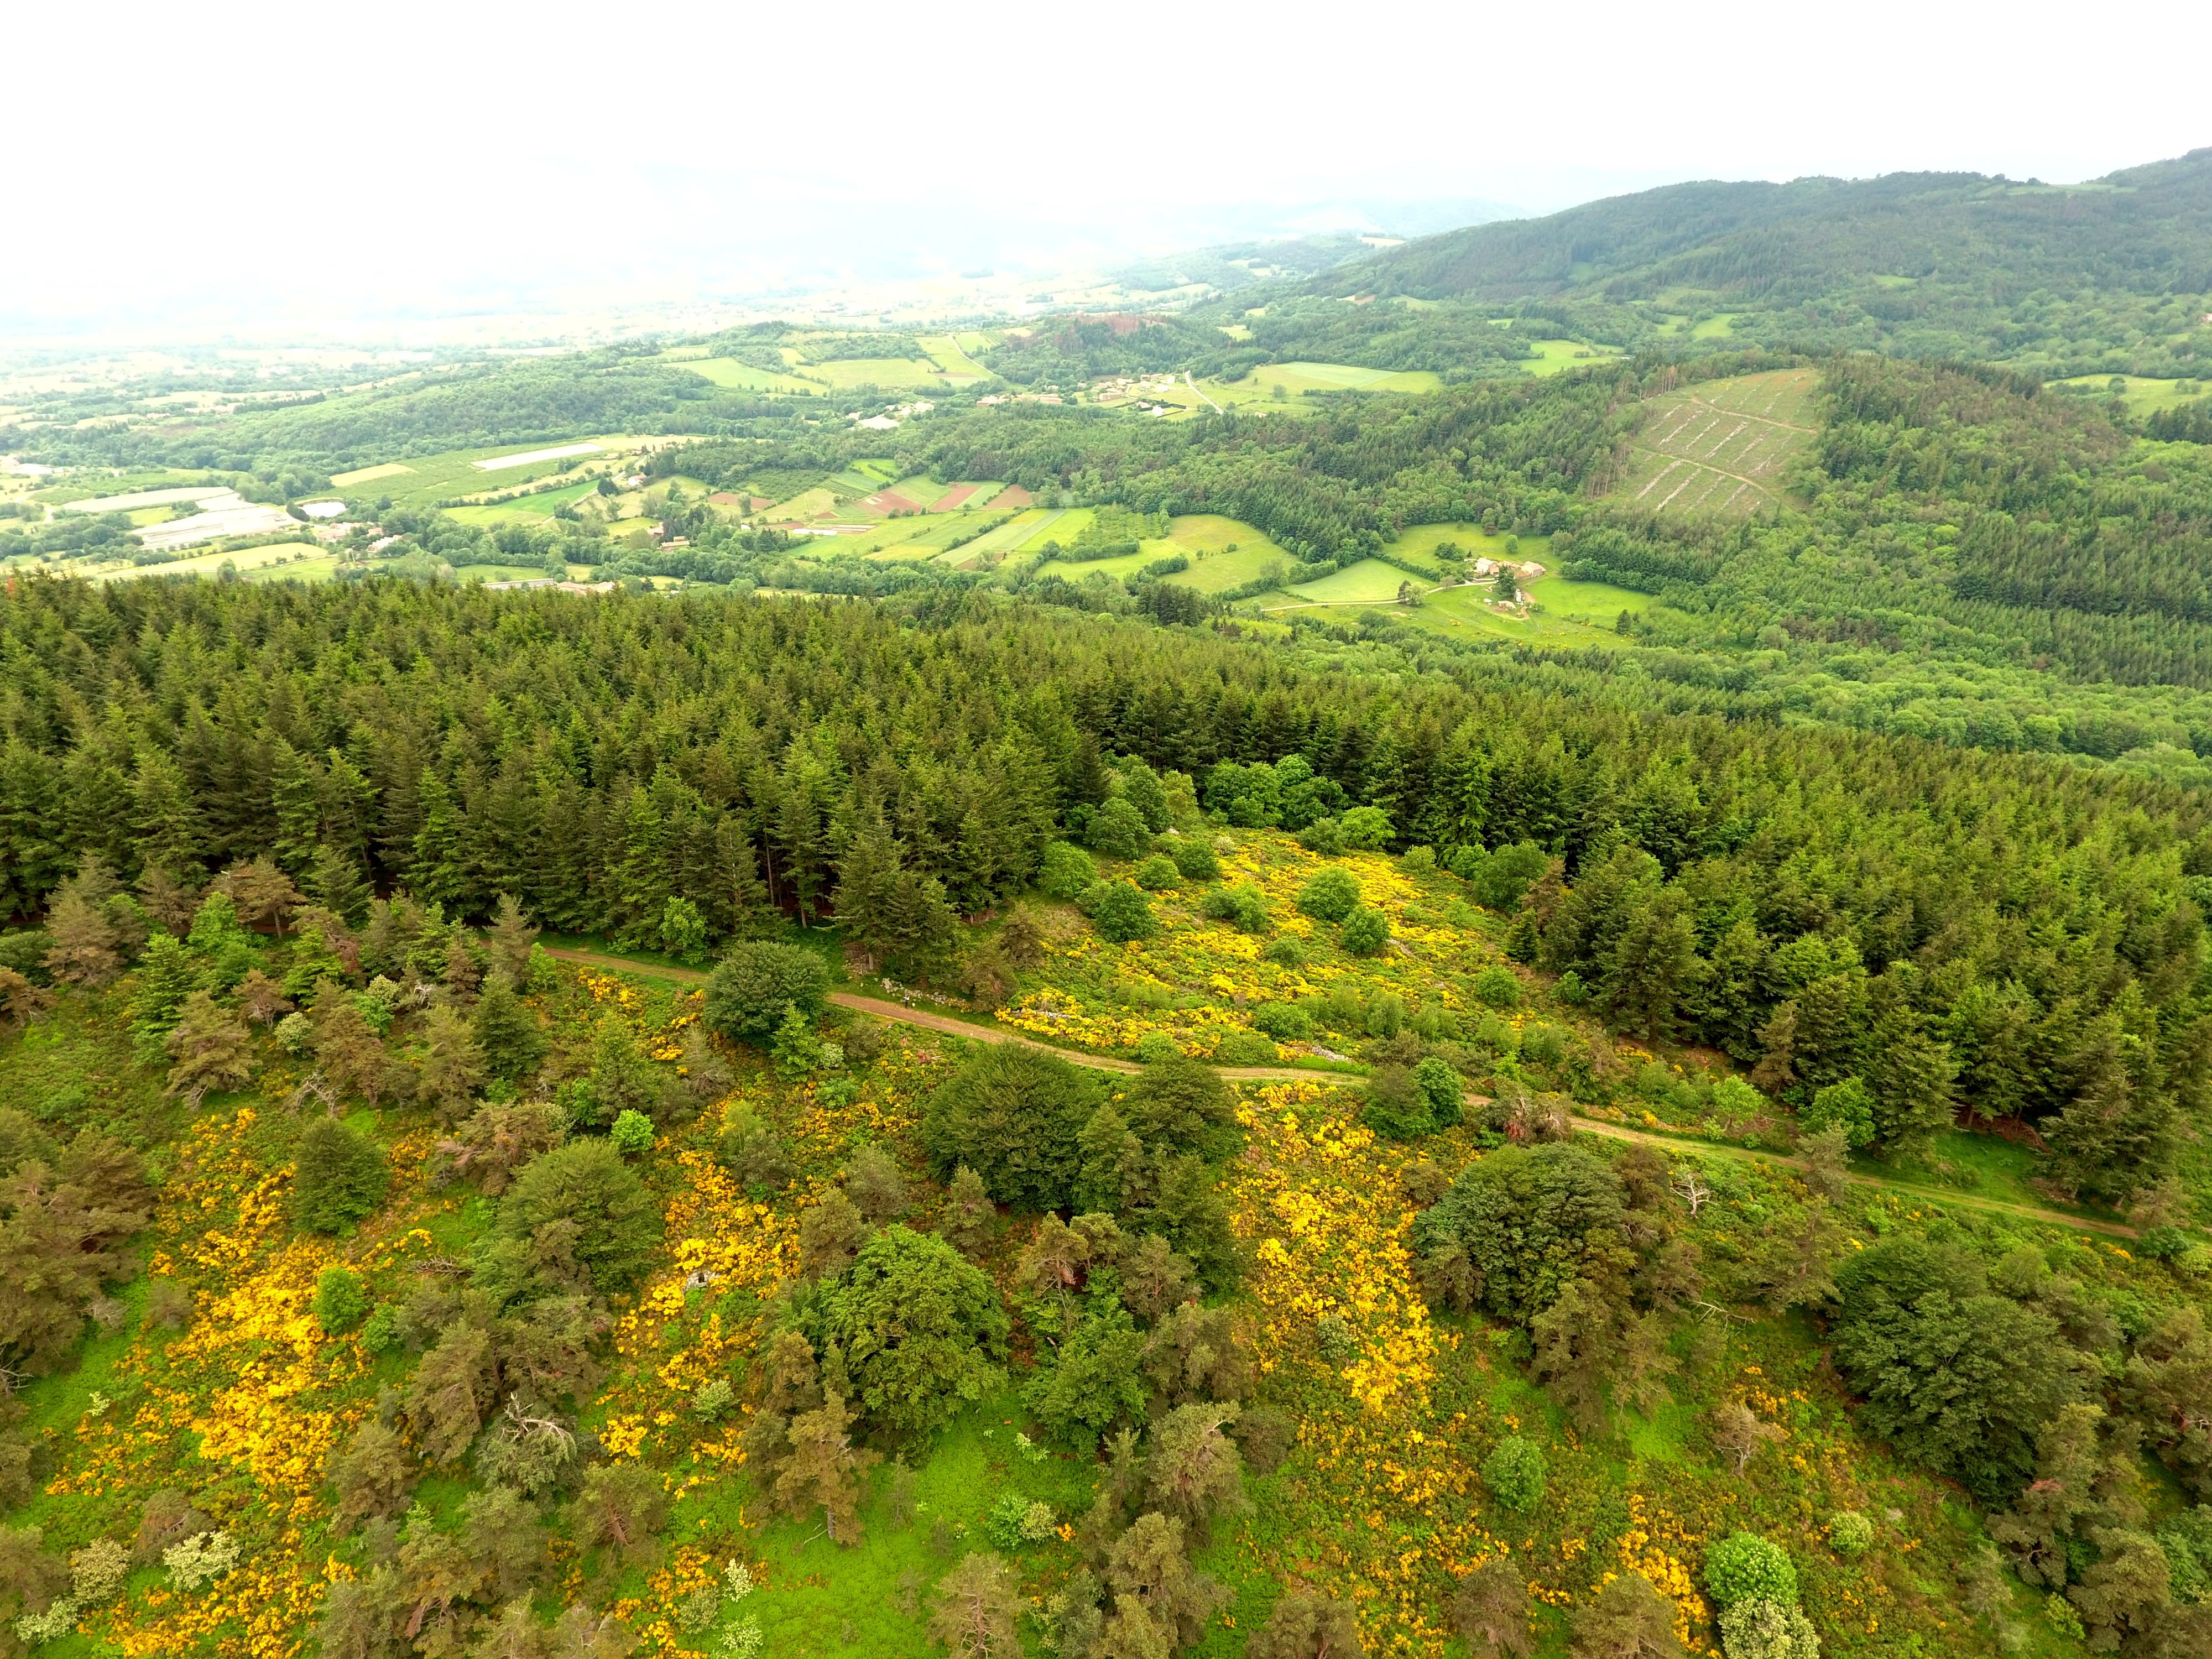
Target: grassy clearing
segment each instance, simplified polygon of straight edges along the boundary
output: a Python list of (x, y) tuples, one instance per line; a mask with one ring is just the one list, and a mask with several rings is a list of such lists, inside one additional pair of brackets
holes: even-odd
[[(1386, 371), (1350, 365), (1310, 362), (1295, 362), (1257, 367), (1240, 380), (1231, 383), (1206, 382), (1206, 390), (1223, 405), (1258, 401), (1294, 403), (1309, 392), (1342, 392), (1427, 393), (1442, 388), (1441, 377), (1428, 371)], [(1188, 392), (1179, 401), (1189, 402)]]
[(821, 389), (818, 384), (789, 374), (778, 374), (727, 358), (687, 358), (673, 354), (663, 354), (663, 359), (698, 374), (715, 385), (727, 389), (762, 391), (795, 395), (818, 395)]
[(2054, 386), (2081, 387), (2097, 393), (2105, 393), (2115, 378), (2125, 383), (2118, 398), (2130, 416), (2141, 419), (2160, 410), (2179, 407), (2202, 399), (2212, 381), (2203, 380), (2150, 379), (2142, 377), (2090, 374), (2049, 383)]
[(1564, 578), (1551, 577), (1527, 585), (1533, 602), (1540, 606), (1544, 613), (1563, 618), (1590, 620), (1611, 624), (1623, 611), (1638, 614), (1656, 602), (1652, 595), (1600, 582), (1569, 580)]
[(1314, 581), (1301, 584), (1291, 591), (1304, 602), (1320, 604), (1377, 604), (1395, 601), (1401, 584), (1413, 580), (1419, 586), (1420, 580), (1395, 567), (1374, 559), (1366, 559)]
[(1589, 366), (1593, 361), (1621, 356), (1616, 349), (1565, 339), (1547, 339), (1531, 343), (1537, 356), (1522, 362), (1521, 367), (1531, 374), (1544, 375)]
[(1689, 337), (1698, 339), (1725, 337), (1732, 334), (1732, 325), (1738, 313), (1722, 313), (1697, 323), (1689, 331)]
[(805, 377), (841, 391), (872, 385), (885, 389), (925, 388), (941, 385), (940, 372), (932, 362), (887, 358), (841, 360), (807, 365), (801, 372)]
[(1691, 386), (1652, 399), (1632, 443), (1630, 465), (1613, 496), (1647, 510), (1679, 516), (1740, 516), (1783, 500), (1782, 476), (1812, 440), (1818, 371), (1802, 368)]

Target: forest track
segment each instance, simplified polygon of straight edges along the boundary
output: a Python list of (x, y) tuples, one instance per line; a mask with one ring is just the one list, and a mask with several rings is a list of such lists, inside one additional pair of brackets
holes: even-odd
[[(836, 1006), (908, 1025), (988, 1043), (1010, 1043), (1038, 1049), (1082, 1066), (1133, 1076), (1142, 1068), (1135, 1062), (1067, 1049), (1020, 1034), (915, 1008), (890, 1000), (848, 992), (831, 991), (827, 1000)], [(546, 954), (557, 960), (702, 987), (708, 983), (708, 975), (699, 970), (637, 963), (614, 957), (565, 948), (545, 947)], [(1224, 1066), (1215, 1068), (1224, 1079), (1239, 1081), (1329, 1080), (1349, 1078), (1347, 1074), (1288, 1067)]]
[[(2057, 1211), (1917, 1186), (1864, 1175), (1847, 1174), (1846, 1180), (1854, 1185), (1885, 1191), (1936, 1206), (1960, 1205), (2032, 1220), (2126, 1238), (2138, 1237), (2137, 1230), (2124, 1224), (2070, 1215)], [(1579, 1115), (1573, 1120), (1575, 1128), (1607, 1137), (1701, 1155), (1708, 1154), (1779, 1165), (1802, 1170), (1808, 1167), (1804, 1160), (1789, 1156), (1646, 1132)]]
[[(1051, 1054), (1076, 1065), (1126, 1076), (1141, 1069), (1134, 1062), (1066, 1049), (1018, 1034), (849, 992), (830, 992), (827, 1000), (836, 1006), (911, 1026), (988, 1043), (1013, 1043)], [(2127, 1225), (2011, 1202), (1927, 1188), (1875, 1176), (1849, 1174), (1849, 1182), (1935, 1205), (1960, 1205), (2029, 1220), (2120, 1237), (2136, 1238), (2138, 1231)], [(1577, 1115), (1574, 1127), (1600, 1135), (1685, 1152), (1736, 1158), (1804, 1170), (1804, 1161), (1789, 1156), (1654, 1133)], [(703, 988), (709, 976), (704, 971), (639, 963), (594, 952), (548, 946), (545, 954), (562, 961)], [(1311, 1081), (1352, 1085), (1358, 1080), (1352, 1075), (1287, 1067), (1224, 1066), (1217, 1068), (1224, 1079), (1238, 1081)]]

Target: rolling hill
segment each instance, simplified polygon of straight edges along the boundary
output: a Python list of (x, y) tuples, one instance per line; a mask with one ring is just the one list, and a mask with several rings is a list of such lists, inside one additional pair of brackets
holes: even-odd
[(2212, 148), (2072, 186), (1966, 173), (1898, 173), (1860, 181), (1810, 177), (1784, 183), (1698, 181), (1595, 202), (1540, 219), (1486, 223), (1415, 240), (1322, 273), (1308, 284), (1312, 294), (1544, 312), (1577, 307), (1578, 319), (1644, 343), (1652, 335), (2004, 361), (2060, 373), (2195, 374), (2212, 345), (2203, 296), (2212, 290)]

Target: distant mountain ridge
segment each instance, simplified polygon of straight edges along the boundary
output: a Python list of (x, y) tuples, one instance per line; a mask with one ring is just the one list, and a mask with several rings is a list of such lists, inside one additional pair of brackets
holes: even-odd
[(1650, 300), (1675, 288), (1765, 301), (1798, 299), (1841, 283), (1884, 279), (1957, 281), (1998, 276), (2052, 289), (2084, 284), (2134, 293), (2202, 293), (2212, 289), (2212, 147), (2075, 186), (2055, 186), (1972, 173), (1894, 173), (1857, 181), (1813, 176), (1784, 183), (1699, 181), (1603, 199), (1538, 219), (1490, 222), (1428, 236), (1318, 275), (1310, 285), (1315, 293), (1513, 301), (1579, 294), (1615, 301)]

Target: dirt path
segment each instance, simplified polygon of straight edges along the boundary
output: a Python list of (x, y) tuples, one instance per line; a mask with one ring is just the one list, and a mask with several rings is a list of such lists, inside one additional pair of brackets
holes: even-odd
[[(2073, 1216), (2059, 1212), (1966, 1194), (1936, 1191), (1868, 1176), (1851, 1174), (1845, 1178), (1853, 1184), (1887, 1191), (1938, 1206), (1960, 1205), (2033, 1220), (2131, 1239), (2138, 1236), (2136, 1229), (2121, 1224)], [(1702, 1142), (1693, 1142), (1577, 1115), (1575, 1127), (1601, 1135), (1677, 1151), (1708, 1154), (1804, 1169), (1803, 1160), (1784, 1155)]]
[[(908, 1025), (988, 1043), (1012, 1043), (1048, 1052), (1076, 1065), (1123, 1074), (1135, 1074), (1141, 1067), (1131, 1061), (1069, 1050), (1019, 1034), (851, 992), (832, 991), (827, 1000), (836, 1006)], [(556, 960), (703, 987), (709, 976), (700, 970), (640, 963), (609, 956), (564, 948), (546, 947), (546, 953)], [(1310, 1080), (1327, 1081), (1344, 1076), (1299, 1068), (1231, 1066), (1216, 1068), (1225, 1079), (1247, 1081)]]
[[(1051, 1053), (1075, 1065), (1125, 1075), (1138, 1073), (1139, 1066), (1127, 1060), (1068, 1050), (1018, 1034), (850, 992), (830, 992), (828, 1000), (837, 1006), (904, 1024), (988, 1043), (1013, 1043)], [(2118, 1223), (2075, 1217), (2058, 1212), (1999, 1200), (1918, 1188), (1856, 1173), (1846, 1177), (1852, 1183), (1937, 1205), (1959, 1205), (2119, 1237), (2136, 1238), (2137, 1230)], [(1789, 1156), (1680, 1139), (1638, 1130), (1599, 1120), (1577, 1116), (1576, 1127), (1596, 1134), (1673, 1150), (1804, 1168), (1803, 1161)], [(640, 963), (610, 956), (565, 948), (544, 947), (556, 960), (702, 987), (709, 976), (701, 970)], [(1286, 1067), (1224, 1066), (1218, 1068), (1224, 1079), (1242, 1081), (1332, 1081), (1348, 1085), (1358, 1080), (1350, 1075)]]

